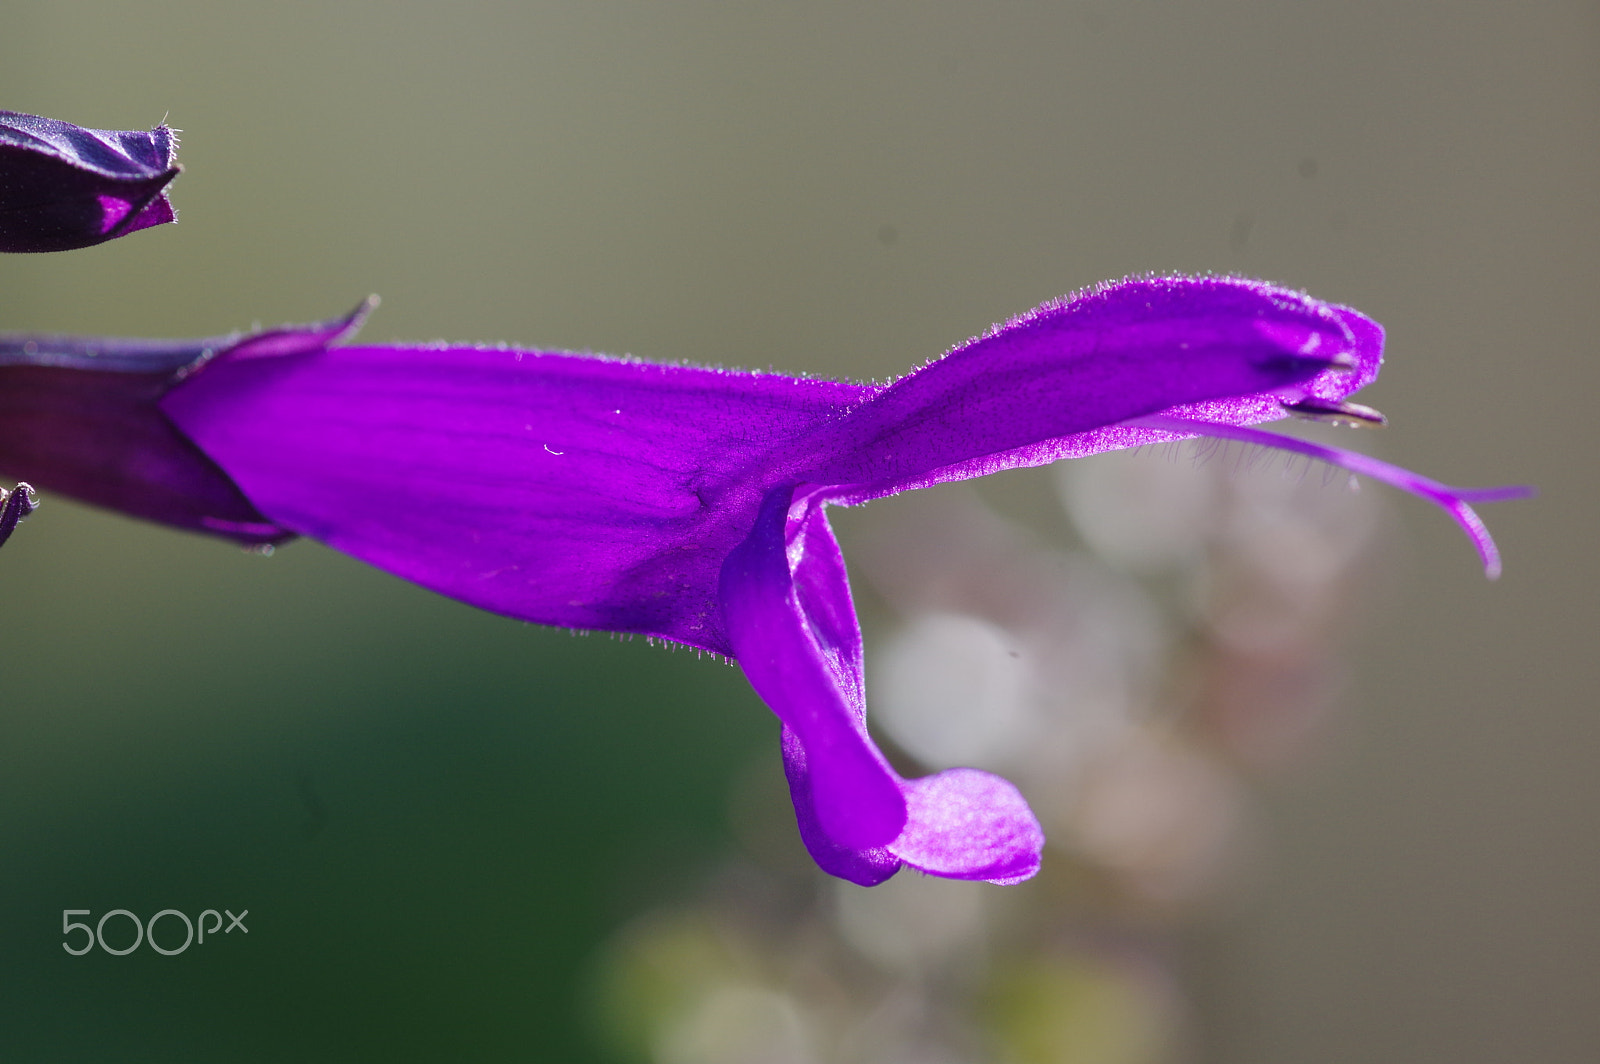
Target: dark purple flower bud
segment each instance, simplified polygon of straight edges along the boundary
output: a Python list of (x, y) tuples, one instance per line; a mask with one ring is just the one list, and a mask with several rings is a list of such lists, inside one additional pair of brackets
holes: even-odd
[(0, 546), (3, 546), (19, 523), (37, 508), (32, 496), (32, 489), (30, 485), (20, 481), (12, 492), (0, 488)]
[(181, 169), (174, 162), (176, 144), (172, 130), (163, 124), (147, 132), (92, 130), (51, 119), (9, 111), (0, 111), (0, 252), (49, 252), (89, 247), (144, 228), (176, 220), (165, 190)]

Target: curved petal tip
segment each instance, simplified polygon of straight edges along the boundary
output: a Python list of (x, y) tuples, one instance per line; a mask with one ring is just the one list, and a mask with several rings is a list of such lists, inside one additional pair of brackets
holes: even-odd
[(971, 768), (956, 768), (928, 777), (905, 781), (902, 785), (908, 808), (908, 822), (900, 836), (886, 848), (904, 863), (934, 876), (1011, 884), (1030, 878), (1038, 871), (1045, 838), (1039, 822), (1015, 785), (998, 776)]

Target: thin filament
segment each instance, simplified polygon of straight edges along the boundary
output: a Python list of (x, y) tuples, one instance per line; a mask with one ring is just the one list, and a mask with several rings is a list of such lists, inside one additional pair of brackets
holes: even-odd
[(1253, 444), (1303, 455), (1355, 473), (1368, 476), (1435, 504), (1447, 512), (1465, 532), (1479, 554), (1488, 579), (1497, 579), (1502, 571), (1499, 552), (1483, 521), (1469, 504), (1525, 498), (1535, 494), (1529, 486), (1508, 486), (1484, 488), (1461, 488), (1450, 486), (1364, 454), (1247, 427), (1160, 415), (1153, 415), (1126, 422), (1132, 426), (1186, 435), (1198, 435)]

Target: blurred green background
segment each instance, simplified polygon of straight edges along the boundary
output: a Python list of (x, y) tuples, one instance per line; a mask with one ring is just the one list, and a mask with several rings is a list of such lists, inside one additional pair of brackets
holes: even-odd
[[(1044, 298), (1136, 270), (1231, 271), (1275, 280), (1359, 307), (1389, 327), (1390, 368), (1364, 398), (1391, 416), (1384, 456), (1455, 483), (1536, 482), (1541, 499), (1487, 512), (1509, 561), (1503, 581), (1487, 585), (1449, 522), (1407, 504), (1408, 575), (1366, 643), (1332, 755), (1270, 796), (1268, 855), (1191, 944), (1203, 1061), (1586, 1062), (1600, 1057), (1600, 750), (1593, 324), (1600, 228), (1600, 13), (1592, 3), (530, 4), (8, 2), (0, 23), (0, 105), (103, 128), (181, 128), (180, 223), (81, 253), (0, 258), (0, 328), (183, 337), (334, 315), (374, 290), (385, 298), (366, 339), (497, 341), (860, 377), (891, 375)], [(669, 895), (727, 841), (728, 779), (754, 756), (776, 756), (776, 727), (734, 669), (634, 643), (546, 631), (475, 613), (303, 542), (267, 558), (107, 516), (51, 496), (0, 556), (0, 1058), (23, 1061), (586, 1060), (592, 1055), (580, 1000), (594, 944), (647, 901)], [(249, 908), (248, 927), (175, 957), (62, 953), (60, 910)]]

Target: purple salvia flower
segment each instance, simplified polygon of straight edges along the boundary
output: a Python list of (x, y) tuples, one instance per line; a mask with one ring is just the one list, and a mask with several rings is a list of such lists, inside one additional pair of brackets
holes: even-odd
[(172, 130), (163, 124), (149, 131), (111, 131), (88, 129), (56, 120), (0, 110), (0, 252), (53, 252), (87, 247), (176, 219), (165, 189), (180, 170), (174, 161), (176, 145)]
[[(166, 374), (147, 392), (120, 389), (114, 409), (139, 439), (119, 459), (146, 490), (169, 476), (162, 506), (117, 506), (161, 521), (242, 537), (214, 503), (179, 502), (215, 490), (219, 473), (269, 534), (303, 533), (451, 597), (520, 619), (558, 626), (648, 634), (733, 657), (782, 723), (782, 753), (803, 840), (821, 868), (862, 885), (883, 881), (903, 864), (942, 876), (1014, 883), (1036, 872), (1044, 835), (1023, 798), (1007, 780), (969, 768), (904, 780), (887, 763), (867, 733), (861, 641), (842, 556), (824, 515), (828, 503), (849, 505), (935, 483), (1164, 440), (1215, 434), (1299, 450), (1316, 447), (1244, 427), (1295, 413), (1369, 420), (1377, 415), (1344, 400), (1378, 374), (1383, 331), (1359, 313), (1254, 281), (1175, 277), (1120, 282), (1042, 305), (888, 385), (835, 382), (572, 354), (469, 347), (331, 346), (356, 328), (366, 308), (339, 322), (224, 341), (158, 346), (52, 338), (0, 368), (0, 398), (12, 374), (49, 369), (78, 377)], [(1461, 492), (1349, 452), (1317, 447), (1315, 456), (1390, 482), (1446, 506), (1467, 529), (1493, 573), (1494, 546), (1467, 501), (1518, 494)], [(0, 468), (82, 495), (82, 461), (60, 462), (43, 447), (49, 416), (19, 434), (0, 431)], [(51, 378), (18, 403), (56, 402), (82, 421), (66, 381)], [(189, 452), (149, 428), (162, 414)]]

